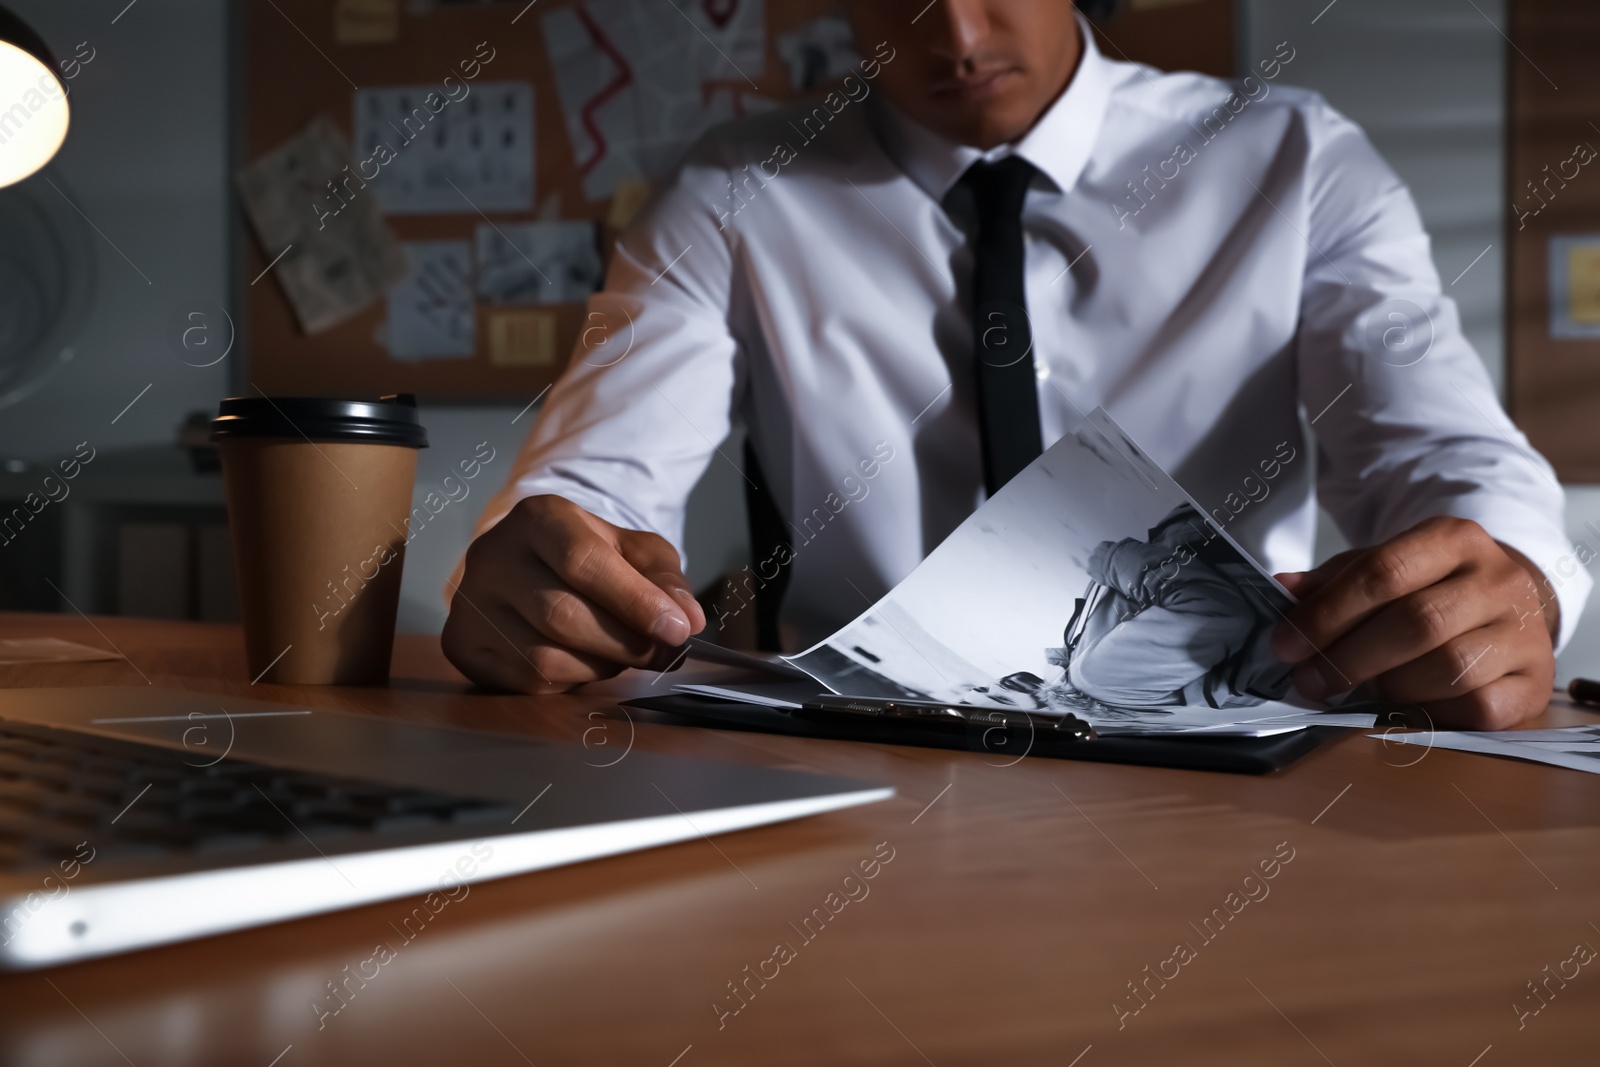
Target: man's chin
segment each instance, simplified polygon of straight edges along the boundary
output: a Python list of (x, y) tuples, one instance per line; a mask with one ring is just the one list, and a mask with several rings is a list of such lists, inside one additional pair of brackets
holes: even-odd
[(1024, 104), (976, 109), (945, 108), (932, 112), (923, 119), (923, 123), (947, 139), (962, 144), (986, 150), (1018, 139), (1026, 133), (1036, 119), (1035, 110)]

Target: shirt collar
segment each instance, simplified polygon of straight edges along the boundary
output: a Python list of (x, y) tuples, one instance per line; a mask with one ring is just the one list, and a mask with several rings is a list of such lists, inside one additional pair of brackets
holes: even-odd
[(880, 95), (876, 97), (875, 126), (884, 148), (899, 168), (933, 199), (940, 202), (973, 162), (983, 159), (994, 161), (1016, 154), (1035, 166), (1062, 192), (1071, 189), (1086, 166), (1105, 117), (1110, 94), (1109, 62), (1100, 54), (1088, 23), (1078, 16), (1083, 52), (1079, 65), (1065, 90), (1021, 140), (984, 152), (974, 147), (957, 144), (922, 126)]

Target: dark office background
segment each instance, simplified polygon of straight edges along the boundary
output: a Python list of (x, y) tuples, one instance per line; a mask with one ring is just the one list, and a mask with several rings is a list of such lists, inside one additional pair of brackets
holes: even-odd
[[(86, 610), (226, 618), (232, 607), (215, 485), (191, 473), (173, 441), (189, 414), (209, 410), (237, 384), (229, 359), (207, 369), (185, 365), (175, 348), (173, 316), (180, 306), (200, 299), (228, 309), (237, 285), (235, 243), (246, 239), (229, 201), (237, 90), (232, 65), (246, 49), (232, 5), (210, 0), (142, 0), (130, 15), (110, 21), (127, 0), (7, 0), (65, 55), (85, 39), (96, 54), (74, 82), (74, 127), (54, 167), (19, 188), (59, 215), (61, 196), (40, 179), (54, 179), (90, 220), (93, 261), (73, 277), (53, 281), (86, 299), (87, 317), (60, 357), (66, 360), (30, 395), (0, 410), (0, 490), (14, 500), (85, 440), (97, 454), (64, 502), (48, 507), (22, 536), (0, 547), (0, 595), (6, 606), (65, 607), (45, 579)], [(1410, 185), (1434, 239), (1435, 263), (1495, 381), (1503, 381), (1506, 94), (1506, 0), (1339, 0), (1309, 24), (1325, 0), (1239, 0), (1236, 60), (1242, 70), (1288, 41), (1296, 53), (1280, 80), (1316, 89), (1361, 124)], [(406, 562), (401, 629), (431, 632), (444, 622), (443, 586), (492, 487), (480, 486), (463, 506), (447, 509), (414, 544)], [(497, 488), (532, 418), (511, 422), (528, 397), (513, 397), (496, 406), (428, 406), (424, 416), (436, 447), (422, 454), (418, 493), (442, 477), (452, 459), (488, 439), (502, 458), (490, 471)], [(741, 476), (727, 464), (713, 463), (690, 508), (689, 574), (698, 587), (745, 561)], [(1600, 670), (1600, 648), (1582, 632), (1562, 663), (1562, 676)], [(1600, 518), (1600, 492), (1569, 488), (1569, 531)]]

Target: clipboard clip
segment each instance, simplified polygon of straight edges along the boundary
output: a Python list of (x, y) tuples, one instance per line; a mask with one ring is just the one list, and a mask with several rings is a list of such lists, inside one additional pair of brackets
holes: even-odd
[(829, 721), (872, 719), (884, 723), (901, 723), (914, 728), (1025, 727), (1056, 740), (1085, 742), (1095, 740), (1098, 736), (1092, 725), (1073, 714), (1041, 715), (1018, 709), (1006, 709), (918, 700), (867, 698), (843, 696), (820, 696), (803, 702), (796, 715)]

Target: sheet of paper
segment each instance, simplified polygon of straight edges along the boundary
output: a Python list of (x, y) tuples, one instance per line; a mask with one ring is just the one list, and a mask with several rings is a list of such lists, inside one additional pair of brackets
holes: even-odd
[(348, 142), (330, 121), (318, 116), (298, 135), (243, 168), (236, 177), (242, 203), (272, 268), (305, 332), (312, 335), (346, 320), (379, 300), (391, 284), (406, 275), (406, 261), (399, 242), (378, 213), (376, 199), (355, 190), (346, 201), (330, 192), (330, 183), (346, 178), (352, 155)]
[(1169, 727), (1162, 724), (1117, 724), (1095, 727), (1099, 737), (1145, 737), (1170, 736), (1192, 737), (1197, 735), (1242, 738), (1259, 738), (1276, 736), (1303, 731), (1310, 727), (1297, 725), (1266, 727), (1256, 727), (1243, 724), (1224, 724), (1207, 728), (1193, 728)]
[(495, 366), (508, 367), (556, 366), (559, 356), (558, 343), (559, 323), (555, 312), (532, 310), (489, 311), (487, 317), (488, 348), (490, 363)]
[(838, 16), (824, 16), (778, 37), (777, 48), (788, 69), (790, 85), (796, 92), (803, 93), (843, 78), (861, 61), (855, 46), (852, 31), (847, 20)]
[(1548, 266), (1549, 274), (1550, 332), (1552, 337), (1564, 339), (1600, 339), (1600, 233), (1554, 235), (1550, 238)]
[(628, 0), (599, 0), (549, 11), (540, 24), (558, 85), (558, 95), (587, 196), (593, 201), (608, 198), (624, 178), (648, 179), (661, 176), (660, 161), (674, 149), (681, 152), (698, 132), (701, 105), (699, 79), (693, 65), (684, 61), (679, 30), (682, 18), (669, 4), (641, 4)]
[(533, 207), (535, 166), (534, 93), (531, 81), (467, 82), (455, 79), (448, 88), (441, 83), (359, 89), (354, 95), (355, 146), (359, 160), (355, 170), (367, 183), (385, 214), (417, 214), (528, 211)]
[(388, 298), (387, 343), (392, 358), (411, 362), (433, 358), (468, 358), (475, 353), (475, 313), (471, 245), (465, 241), (422, 241), (405, 243), (404, 249), (411, 266), (410, 274), (390, 291)]
[(814, 681), (808, 679), (728, 684), (679, 684), (672, 687), (673, 692), (737, 701), (767, 708), (794, 710), (801, 708), (805, 699), (818, 695), (819, 688)]
[(780, 107), (783, 101), (757, 93), (736, 85), (717, 85), (708, 90), (703, 125), (707, 127), (729, 120), (762, 113)]
[(334, 11), (334, 35), (336, 43), (342, 45), (362, 45), (394, 43), (399, 38), (399, 0), (336, 0)]
[(731, 103), (712, 108), (705, 91), (707, 78), (745, 82), (760, 77), (765, 48), (763, 4), (758, 0), (684, 0), (680, 3), (641, 3), (636, 0), (594, 0), (551, 10), (542, 17), (541, 28), (557, 83), (559, 100), (589, 200), (604, 200), (626, 179), (650, 181), (666, 176), (687, 148), (705, 129), (735, 113)]
[(0, 665), (60, 662), (84, 662), (123, 659), (120, 654), (56, 638), (55, 637), (0, 639)]
[(715, 664), (739, 668), (778, 678), (809, 680), (811, 676), (778, 655), (767, 653), (749, 653), (723, 647), (701, 637), (690, 637), (687, 643), (693, 659)]
[[(1109, 731), (1124, 725), (1189, 733), (1272, 731), (1320, 726), (1370, 730), (1376, 723), (1377, 715), (1370, 712), (1310, 711), (1297, 709), (1259, 714), (1244, 714), (1207, 708), (1185, 708), (1171, 711), (1153, 710), (1120, 713), (1101, 719), (1092, 711), (1079, 714)], [(1260, 707), (1281, 709), (1283, 705), (1265, 704)]]
[(480, 224), (476, 230), (479, 295), (488, 303), (545, 305), (584, 302), (599, 287), (603, 272), (595, 224), (583, 221)]
[(1593, 773), (1600, 773), (1600, 724), (1552, 729), (1491, 732), (1446, 731), (1392, 732), (1368, 735), (1386, 743), (1402, 743), (1429, 748), (1437, 748), (1528, 760)]
[(1271, 655), (1269, 636), (1293, 600), (1271, 576), (1203, 516), (1192, 500), (1101, 411), (1074, 427), (947, 538), (915, 571), (856, 620), (808, 651), (788, 659), (837, 692), (863, 696), (897, 695), (1075, 713), (1096, 722), (1198, 718), (1192, 725), (1306, 713), (1291, 698), (1290, 668)]
[(693, 55), (697, 73), (702, 80), (736, 80), (748, 83), (762, 78), (766, 53), (765, 18), (765, 0), (675, 0), (674, 5), (694, 26)]
[(605, 224), (618, 232), (626, 228), (637, 214), (649, 200), (652, 190), (649, 184), (637, 178), (625, 178), (618, 182), (607, 211)]
[(1569, 317), (1573, 322), (1588, 325), (1600, 325), (1600, 242), (1572, 246), (1568, 252), (1568, 297)]

